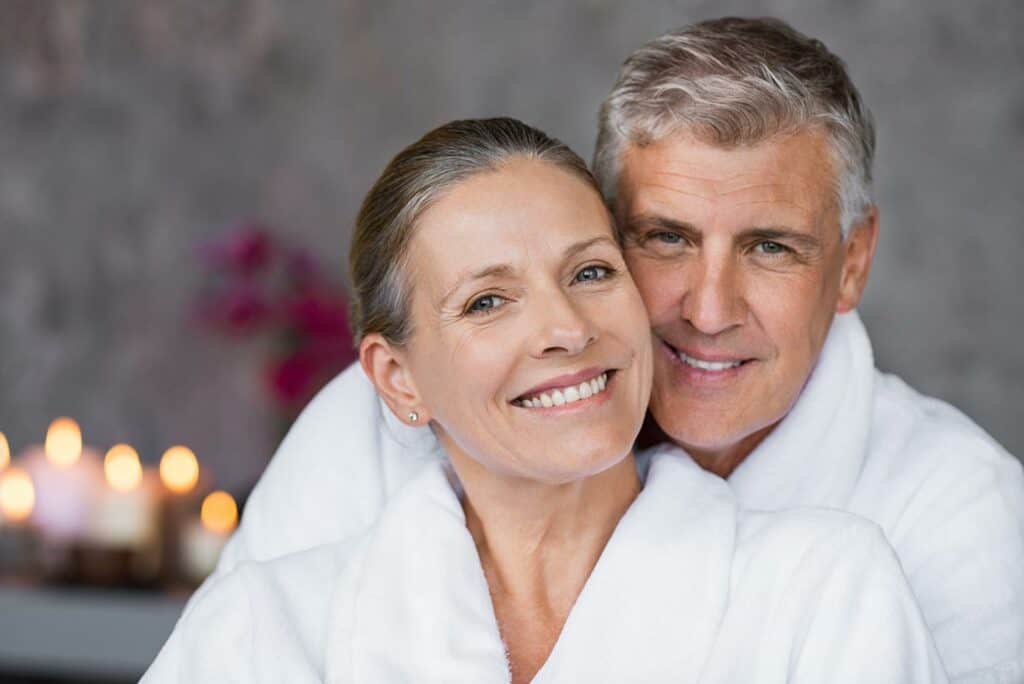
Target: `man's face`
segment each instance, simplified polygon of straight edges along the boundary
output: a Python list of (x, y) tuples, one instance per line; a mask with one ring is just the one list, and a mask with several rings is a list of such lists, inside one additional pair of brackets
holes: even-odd
[(835, 312), (855, 308), (867, 276), (876, 233), (874, 215), (846, 241), (841, 240), (838, 209), (831, 187), (833, 174), (824, 133), (812, 130), (747, 147), (725, 149), (705, 144), (688, 135), (678, 135), (644, 147), (629, 147), (623, 155), (616, 213), (626, 239), (625, 256), (650, 315), (656, 348), (651, 413), (668, 436), (689, 450), (707, 469), (726, 476), (793, 406), (818, 357)]

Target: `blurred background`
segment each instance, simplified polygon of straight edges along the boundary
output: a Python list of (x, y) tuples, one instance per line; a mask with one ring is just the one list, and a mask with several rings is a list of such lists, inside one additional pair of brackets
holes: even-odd
[[(598, 108), (625, 56), (645, 41), (676, 25), (727, 14), (780, 16), (842, 56), (877, 120), (879, 136), (875, 186), (884, 231), (862, 311), (881, 368), (898, 373), (919, 390), (953, 402), (1019, 457), (1024, 455), (1024, 377), (1022, 284), (1024, 195), (1020, 179), (1024, 145), (1024, 5), (1010, 0), (886, 2), (881, 0), (626, 2), (607, 0), (550, 0), (539, 2), (193, 0), (110, 3), (67, 0), (1, 0), (0, 5), (0, 426), (14, 455), (42, 442), (54, 417), (73, 416), (87, 445), (130, 444), (145, 468), (154, 468), (170, 446), (185, 445), (199, 458), (205, 484), (245, 497), (301, 403), (352, 357), (344, 342), (345, 260), (351, 225), (362, 196), (390, 156), (429, 129), (452, 118), (510, 115), (535, 124), (590, 158)], [(58, 676), (33, 672), (22, 662), (22, 677)], [(4, 671), (3, 633), (0, 629), (0, 680)], [(68, 665), (60, 676), (91, 672)], [(120, 664), (120, 675), (131, 681), (131, 664)]]

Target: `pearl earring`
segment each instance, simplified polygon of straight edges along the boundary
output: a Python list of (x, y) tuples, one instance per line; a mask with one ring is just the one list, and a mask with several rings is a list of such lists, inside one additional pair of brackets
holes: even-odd
[(409, 421), (414, 423), (418, 421), (419, 417), (418, 413), (414, 411), (410, 411), (408, 414), (408, 419)]

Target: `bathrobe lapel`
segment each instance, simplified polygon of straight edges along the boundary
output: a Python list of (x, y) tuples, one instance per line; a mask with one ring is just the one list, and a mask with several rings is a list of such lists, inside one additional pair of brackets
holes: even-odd
[[(677, 452), (667, 450), (653, 454), (644, 490), (620, 522), (577, 601), (548, 660), (534, 680), (535, 684), (570, 681), (697, 681), (712, 646), (726, 606), (735, 540), (735, 504), (726, 486)], [(477, 684), (510, 681), (509, 669), (482, 568), (455, 492), (442, 464), (431, 464), (393, 502), (335, 586), (327, 645), (327, 681), (334, 684), (345, 682), (470, 682)]]
[(721, 480), (709, 475), (678, 450), (667, 448), (654, 451), (643, 491), (620, 522), (572, 610), (550, 658), (534, 680), (535, 684), (562, 682), (696, 682), (709, 655), (727, 605), (731, 570), (736, 538), (736, 508), (733, 496)]
[(466, 528), (463, 512), (443, 463), (430, 463), (392, 500), (337, 583), (332, 600), (331, 621), (327, 640), (326, 679), (329, 684), (361, 682), (468, 682), (508, 682), (508, 667), (484, 576), (471, 535)]
[(866, 459), (872, 417), (875, 373), (872, 349), (866, 332), (856, 312), (836, 315), (817, 364), (793, 408), (783, 420), (743, 462), (729, 478), (729, 483), (742, 506), (748, 509), (773, 510), (797, 507), (845, 508), (850, 498)]

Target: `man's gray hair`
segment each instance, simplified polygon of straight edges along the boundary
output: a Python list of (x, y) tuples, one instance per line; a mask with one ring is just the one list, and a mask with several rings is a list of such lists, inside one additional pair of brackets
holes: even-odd
[(689, 133), (706, 143), (727, 148), (756, 144), (777, 136), (820, 126), (827, 132), (834, 171), (834, 185), (844, 239), (870, 206), (875, 133), (872, 117), (848, 75), (842, 61), (818, 41), (805, 36), (778, 19), (723, 18), (699, 23), (667, 33), (638, 49), (625, 60), (613, 89), (602, 105), (593, 168), (609, 206), (614, 210), (623, 153), (628, 145), (644, 146), (679, 132)]

